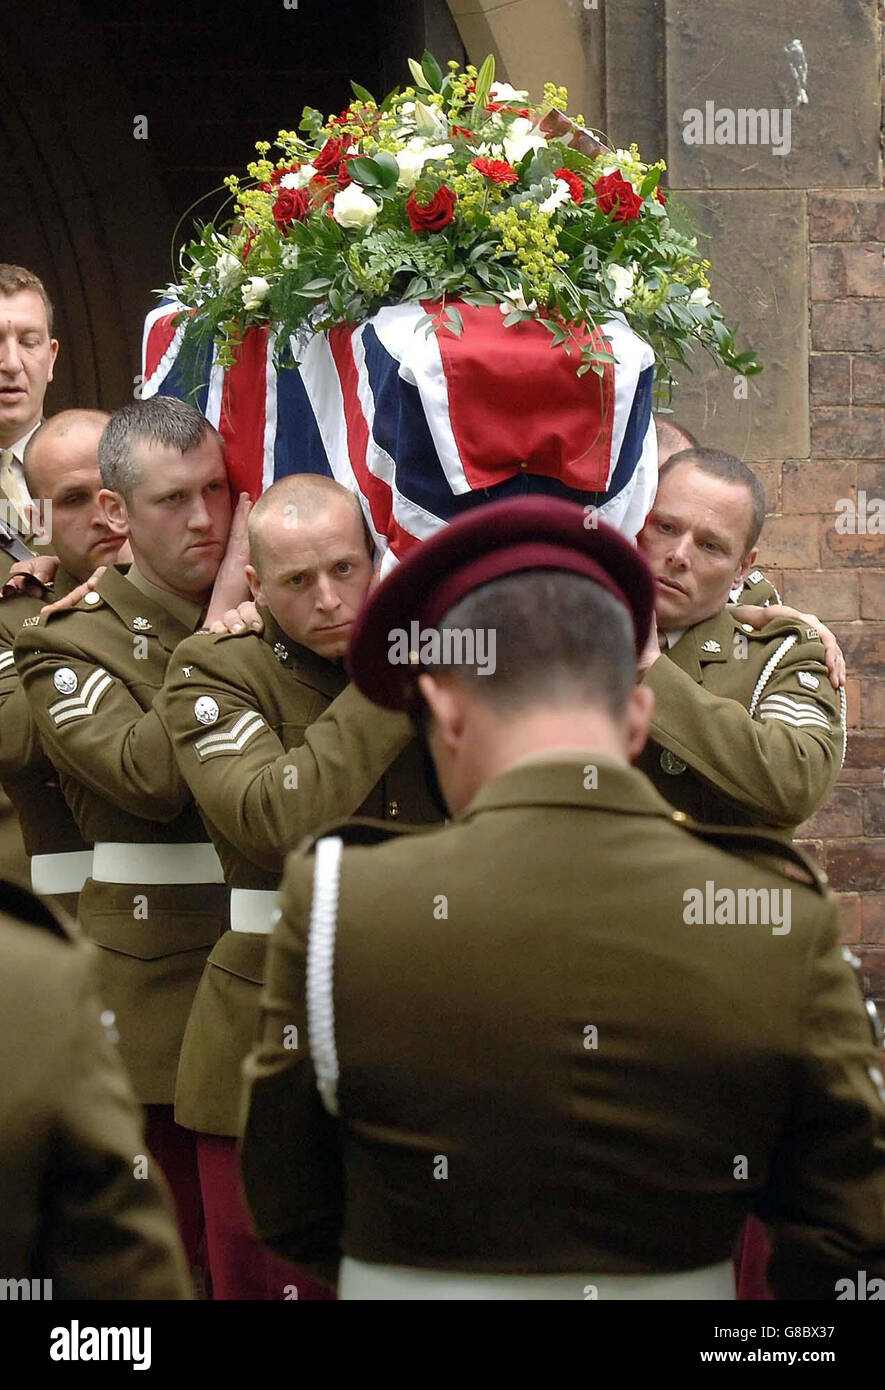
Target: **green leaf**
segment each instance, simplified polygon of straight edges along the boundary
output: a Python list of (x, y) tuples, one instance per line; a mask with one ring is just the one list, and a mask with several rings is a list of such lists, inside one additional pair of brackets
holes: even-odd
[(377, 167), (380, 172), (380, 182), (383, 188), (388, 189), (395, 188), (399, 177), (399, 166), (395, 157), (387, 151), (379, 151), (370, 162)]
[(432, 90), (424, 74), (422, 67), (416, 60), (410, 58), (407, 60), (410, 71), (415, 82), (418, 87), (423, 90)]
[(661, 171), (657, 167), (649, 171), (644, 179), (639, 192), (644, 199), (652, 193), (659, 183)]
[(379, 164), (373, 159), (366, 157), (354, 157), (348, 161), (348, 172), (355, 181), (366, 187), (372, 187), (383, 185), (385, 181)]
[(483, 108), (488, 100), (491, 86), (495, 77), (495, 61), (494, 56), (490, 54), (486, 58), (481, 67), (477, 77), (475, 91), (475, 104), (477, 108)]
[(429, 51), (425, 49), (421, 62), (423, 74), (430, 88), (437, 93), (441, 91), (444, 78), (444, 74), (435, 58)]
[(455, 336), (460, 338), (464, 329), (464, 325), (462, 316), (459, 310), (453, 306), (447, 306), (445, 310), (445, 317), (448, 322), (448, 326)]
[(360, 101), (367, 103), (376, 104), (373, 96), (366, 88), (351, 80), (350, 84), (354, 94)]

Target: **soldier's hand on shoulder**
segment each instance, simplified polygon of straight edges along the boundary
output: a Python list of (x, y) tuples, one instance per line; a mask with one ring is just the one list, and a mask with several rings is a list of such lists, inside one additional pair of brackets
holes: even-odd
[(256, 606), (252, 600), (247, 600), (235, 608), (226, 610), (219, 619), (209, 624), (207, 630), (213, 634), (228, 634), (241, 635), (251, 632), (259, 634), (264, 631), (264, 624)]
[(51, 604), (45, 605), (41, 610), (41, 617), (74, 608), (84, 597), (89, 592), (96, 589), (107, 567), (101, 566), (95, 570), (89, 578), (66, 595)]
[(23, 594), (33, 597), (43, 597), (46, 590), (52, 587), (59, 562), (56, 556), (38, 555), (28, 560), (19, 561), (11, 567), (8, 578), (2, 589), (2, 598), (8, 598)]
[(813, 614), (804, 613), (787, 605), (773, 604), (768, 606), (738, 605), (732, 610), (737, 621), (748, 624), (756, 629), (761, 629), (768, 623), (778, 619), (789, 619), (816, 630), (824, 647), (828, 677), (833, 688), (838, 690), (845, 685), (846, 671), (844, 656), (834, 633)]

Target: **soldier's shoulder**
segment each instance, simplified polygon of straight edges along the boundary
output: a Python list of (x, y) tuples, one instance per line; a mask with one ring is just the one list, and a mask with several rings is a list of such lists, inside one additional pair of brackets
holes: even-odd
[(777, 589), (760, 568), (754, 568), (745, 577), (738, 603), (750, 605), (768, 606), (773, 603), (779, 604), (781, 599)]
[(740, 857), (793, 882), (804, 885), (821, 897), (829, 896), (827, 875), (816, 862), (793, 843), (757, 827), (702, 824), (680, 813), (679, 825), (697, 839), (716, 849)]
[(390, 822), (386, 820), (368, 817), (354, 817), (348, 821), (332, 824), (315, 833), (305, 837), (296, 848), (295, 854), (302, 857), (313, 857), (323, 841), (339, 842), (342, 851), (406, 842), (416, 846), (428, 837), (441, 832), (446, 827), (437, 823), (415, 825)]
[(37, 615), (43, 603), (51, 601), (51, 595), (44, 599), (35, 598), (30, 595), (18, 594), (0, 599), (0, 639), (12, 644), (21, 630), (23, 623)]
[(182, 640), (175, 649), (176, 659), (179, 655), (205, 668), (236, 669), (241, 665), (261, 659), (261, 649), (263, 645), (260, 635), (252, 631), (215, 633), (203, 628)]

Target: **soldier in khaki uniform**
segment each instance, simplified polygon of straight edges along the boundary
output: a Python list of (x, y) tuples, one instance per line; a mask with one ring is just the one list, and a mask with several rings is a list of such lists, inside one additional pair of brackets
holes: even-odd
[[(785, 1297), (835, 1299), (835, 1279), (885, 1270), (885, 1088), (856, 979), (841, 955), (835, 905), (812, 863), (793, 847), (756, 830), (701, 827), (670, 807), (630, 763), (645, 737), (654, 695), (633, 677), (653, 615), (652, 577), (640, 555), (609, 527), (584, 530), (582, 509), (551, 499), (529, 499), (478, 509), (423, 544), (370, 596), (351, 641), (349, 663), (354, 683), (384, 708), (411, 707), (426, 733), (453, 821), (444, 828), (398, 835), (381, 823), (343, 827), (288, 858), (279, 921), (269, 947), (262, 1036), (247, 1064), (249, 1091), (242, 1170), (260, 1234), (291, 1259), (339, 1273), (342, 1298), (734, 1298), (731, 1249), (747, 1210), (756, 1209), (775, 1231), (775, 1284)], [(474, 669), (462, 637), (496, 634), (496, 669)], [(726, 911), (721, 925), (697, 905), (711, 889)], [(452, 665), (457, 633), (464, 664)]]
[(124, 407), (113, 415), (99, 443), (104, 509), (114, 530), (128, 524), (135, 562), (125, 576), (114, 567), (72, 609), (48, 614), (21, 631), (13, 651), (41, 742), (60, 775), (62, 788), (85, 839), (94, 842), (93, 870), (80, 895), (80, 919), (89, 938), (98, 948), (100, 990), (117, 1021), (121, 1053), (139, 1098), (148, 1108), (148, 1140), (175, 1193), (186, 1249), (194, 1255), (203, 1229), (193, 1136), (173, 1124), (172, 1105), (181, 1038), (208, 951), (227, 926), (227, 898), (221, 866), (179, 771), (165, 731), (152, 707), (176, 645), (199, 625), (225, 552), (231, 520), (231, 502), (222, 445), (216, 433), (192, 406), (159, 399)]
[[(231, 928), (212, 949), (192, 1010), (182, 1048), (176, 1095), (176, 1120), (199, 1132), (198, 1156), (214, 1208), (206, 1217), (216, 1298), (283, 1297), (285, 1286), (299, 1280), (291, 1267), (274, 1267), (250, 1231), (245, 1205), (229, 1200), (238, 1169), (234, 1142), (240, 1120), (242, 1064), (255, 1037), (266, 947), (285, 853), (328, 822), (357, 813), (415, 822), (441, 819), (428, 793), (409, 720), (379, 709), (347, 683), (342, 661), (352, 622), (373, 577), (367, 532), (355, 496), (329, 478), (298, 474), (277, 483), (256, 502), (249, 520), (252, 561), (246, 572), (264, 624), (262, 635), (197, 635), (183, 642), (171, 660), (164, 692), (154, 704), (172, 740), (180, 766), (213, 838), (231, 890)], [(301, 1280), (300, 1297), (312, 1294)]]
[(76, 916), (79, 891), (92, 869), (92, 847), (86, 843), (63, 796), (54, 767), (44, 753), (13, 660), (13, 643), (24, 621), (33, 625), (43, 603), (65, 596), (108, 560), (131, 559), (124, 536), (111, 533), (98, 500), (101, 482), (97, 456), (98, 443), (109, 416), (101, 411), (71, 411), (55, 416), (32, 435), (26, 451), (26, 476), (31, 495), (52, 507), (52, 544), (60, 561), (51, 592), (39, 597), (22, 593), (0, 602), (0, 776), (18, 814), (30, 863), (31, 887), (37, 892), (52, 895), (72, 916)]
[(3, 1296), (60, 1300), (185, 1299), (191, 1296), (184, 1259), (163, 1180), (137, 1171), (144, 1154), (143, 1119), (103, 1022), (88, 948), (76, 939), (73, 924), (24, 890), (0, 883), (0, 1184), (0, 1269), (6, 1282), (18, 1284), (16, 1291)]
[(648, 743), (639, 764), (671, 804), (706, 823), (763, 825), (788, 835), (822, 803), (837, 778), (844, 756), (846, 721), (844, 690), (835, 691), (829, 682), (824, 649), (816, 630), (800, 618), (777, 618), (757, 630), (740, 621), (740, 613), (728, 605), (729, 592), (749, 579), (757, 587), (766, 581), (753, 567), (764, 514), (764, 497), (756, 476), (733, 456), (703, 448), (679, 454), (662, 469), (656, 501), (637, 543), (656, 574), (656, 627), (641, 663), (645, 682), (655, 693), (655, 709)]

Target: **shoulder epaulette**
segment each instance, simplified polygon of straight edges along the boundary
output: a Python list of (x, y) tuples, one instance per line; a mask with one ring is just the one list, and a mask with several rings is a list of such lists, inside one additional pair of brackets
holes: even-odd
[(25, 924), (47, 929), (56, 936), (67, 941), (75, 941), (79, 935), (72, 919), (55, 907), (51, 908), (46, 902), (20, 883), (7, 879), (0, 879), (0, 910)]
[(749, 859), (784, 876), (813, 888), (824, 897), (828, 891), (828, 877), (815, 861), (791, 843), (756, 827), (705, 825), (686, 817), (681, 823), (684, 828), (697, 837), (726, 851)]

